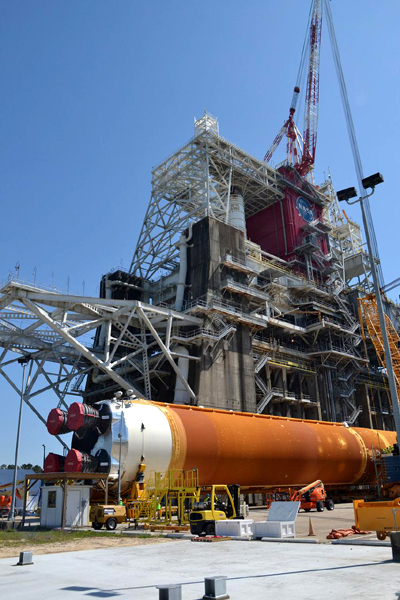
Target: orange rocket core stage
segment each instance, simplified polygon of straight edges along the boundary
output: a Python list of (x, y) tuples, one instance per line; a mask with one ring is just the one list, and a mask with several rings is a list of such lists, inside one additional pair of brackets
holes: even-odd
[(319, 478), (327, 485), (349, 485), (373, 483), (375, 478), (374, 467), (371, 459), (372, 451), (381, 450), (397, 442), (395, 432), (346, 427), (341, 423), (335, 423), (305, 420), (177, 405), (157, 405), (168, 418), (173, 436), (173, 452), (170, 468), (190, 469), (198, 467), (201, 485), (216, 483), (232, 484), (236, 483), (248, 488), (304, 485)]

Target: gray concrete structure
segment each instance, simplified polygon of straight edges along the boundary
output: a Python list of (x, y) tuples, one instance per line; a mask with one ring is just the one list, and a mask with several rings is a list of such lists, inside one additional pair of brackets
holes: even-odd
[(159, 600), (156, 586), (172, 583), (182, 583), (182, 600), (198, 600), (204, 596), (204, 578), (222, 574), (227, 576), (226, 589), (232, 600), (263, 600), (276, 597), (281, 600), (306, 599), (312, 597), (336, 599), (361, 598), (374, 600), (395, 599), (400, 587), (399, 565), (392, 562), (391, 548), (249, 542), (226, 542), (215, 544), (207, 544), (179, 541), (164, 544), (34, 556), (34, 564), (23, 568), (15, 567), (16, 559), (0, 559), (0, 578), (3, 595), (18, 600), (52, 598), (59, 600), (80, 600), (84, 598), (117, 598), (135, 600)]
[[(248, 324), (238, 323), (232, 325), (231, 330), (216, 343), (211, 345), (209, 340), (203, 340), (200, 346), (191, 348), (191, 353), (200, 355), (200, 363), (193, 370), (193, 388), (195, 389), (199, 405), (248, 412), (256, 412), (257, 407), (255, 389), (251, 330)], [(224, 286), (228, 278), (232, 275), (229, 268), (221, 264), (221, 259), (227, 255), (239, 261), (245, 261), (245, 241), (243, 232), (217, 220), (206, 218), (193, 226), (193, 234), (188, 254), (189, 267), (188, 271), (186, 299), (189, 305), (193, 299), (203, 298), (206, 303), (211, 299), (227, 303), (232, 299), (232, 294), (224, 295)], [(205, 316), (205, 327), (211, 329), (218, 316), (216, 313)], [(246, 275), (240, 272), (234, 272), (234, 281), (242, 285), (246, 284)], [(245, 311), (249, 309), (249, 302), (245, 297), (241, 297), (238, 306)], [(227, 324), (221, 320), (222, 330)]]

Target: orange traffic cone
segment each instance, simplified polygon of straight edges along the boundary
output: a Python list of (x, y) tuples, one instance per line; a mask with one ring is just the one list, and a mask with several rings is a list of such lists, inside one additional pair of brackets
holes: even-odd
[(309, 519), (309, 532), (308, 536), (316, 536), (311, 519), (310, 517)]

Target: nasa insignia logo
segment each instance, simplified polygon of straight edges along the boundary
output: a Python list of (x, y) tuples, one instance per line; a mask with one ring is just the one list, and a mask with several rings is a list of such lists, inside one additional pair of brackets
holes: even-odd
[(312, 222), (314, 219), (314, 215), (313, 208), (309, 201), (303, 197), (299, 196), (296, 201), (296, 206), (298, 211), (300, 215), (304, 220), (308, 222)]

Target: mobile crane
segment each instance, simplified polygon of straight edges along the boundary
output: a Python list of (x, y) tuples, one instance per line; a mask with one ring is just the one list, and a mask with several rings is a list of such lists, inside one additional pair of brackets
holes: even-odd
[(329, 511), (334, 510), (334, 504), (333, 500), (328, 498), (322, 480), (317, 480), (293, 493), (290, 499), (292, 501), (301, 501), (300, 508), (309, 513), (312, 509), (316, 509), (319, 512), (323, 512), (325, 507)]

